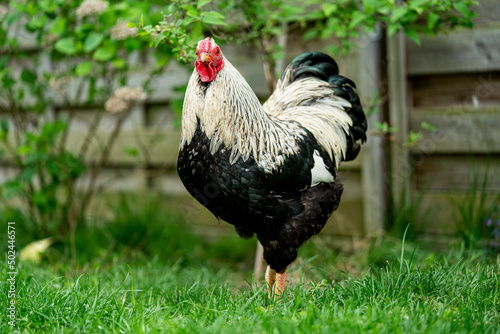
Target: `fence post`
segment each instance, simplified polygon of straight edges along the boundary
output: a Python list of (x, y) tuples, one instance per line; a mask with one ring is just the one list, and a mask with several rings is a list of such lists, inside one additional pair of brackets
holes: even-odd
[(390, 126), (398, 129), (393, 135), (394, 139), (391, 143), (391, 173), (390, 178), (392, 186), (392, 192), (393, 202), (396, 208), (400, 208), (404, 205), (410, 202), (410, 186), (411, 166), (409, 162), (409, 151), (404, 145), (408, 137), (409, 125), (408, 90), (407, 77), (405, 33), (401, 30), (388, 38), (388, 76), (389, 98), (389, 110)]
[[(386, 181), (384, 177), (386, 173), (384, 142), (382, 136), (368, 136), (367, 141), (363, 148), (361, 176), (363, 193), (363, 211), (364, 233), (368, 235), (378, 235), (383, 233), (385, 216), (387, 210)], [(382, 40), (383, 29), (379, 29), (364, 36), (359, 43), (359, 49), (360, 70), (359, 90), (362, 102), (365, 108), (365, 112), (369, 111), (368, 107), (372, 104), (374, 99), (380, 96), (380, 89), (383, 80), (382, 71)], [(375, 124), (383, 122), (384, 116), (382, 110), (381, 101), (378, 106), (375, 106), (377, 111), (372, 113), (367, 114), (368, 127), (369, 131), (375, 129)]]

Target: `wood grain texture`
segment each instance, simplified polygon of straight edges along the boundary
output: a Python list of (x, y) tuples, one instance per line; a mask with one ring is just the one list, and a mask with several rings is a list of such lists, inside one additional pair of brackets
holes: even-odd
[[(427, 193), (421, 193), (422, 199), (421, 210), (427, 210), (420, 221), (416, 222), (416, 230), (424, 233), (456, 236), (457, 227), (462, 223), (458, 214), (458, 208), (461, 204), (465, 203), (470, 199), (462, 193), (452, 192), (431, 192)], [(494, 194), (487, 196), (486, 203), (492, 203), (496, 198)]]
[(471, 106), (476, 107), (500, 105), (500, 71), (484, 73), (463, 73), (443, 75), (430, 75), (409, 77), (409, 80), (411, 85), (412, 99), (410, 103), (413, 107), (438, 107)]
[(408, 68), (408, 74), (411, 76), (415, 75), (457, 73), (483, 72), (496, 71), (500, 70), (500, 28), (497, 26), (491, 27), (487, 26), (474, 30), (468, 30), (462, 29), (446, 34), (441, 34), (434, 36), (421, 36), (421, 46), (418, 45), (411, 41), (407, 40)]
[(473, 21), (476, 26), (486, 26), (494, 24), (500, 22), (500, 8), (498, 0), (479, 0), (479, 6), (473, 6), (472, 9), (477, 16)]
[(403, 31), (400, 31), (387, 39), (389, 63), (388, 65), (389, 113), (390, 126), (399, 129), (394, 135), (395, 140), (390, 143), (391, 164), (391, 187), (392, 195), (395, 200), (395, 205), (399, 207), (407, 204), (411, 201), (410, 194), (410, 182), (411, 170), (408, 159), (409, 155), (409, 150), (404, 146), (400, 144), (405, 142), (408, 137), (409, 127), (409, 118), (407, 76), (407, 70), (405, 40)]
[(436, 127), (436, 131), (430, 132), (424, 131), (424, 135), (421, 141), (414, 147), (411, 150), (413, 154), (419, 153), (424, 155), (428, 155), (442, 153), (446, 154), (463, 153), (500, 153), (500, 117), (500, 106), (497, 107), (483, 108), (468, 108), (464, 107), (450, 108), (424, 108), (414, 109), (411, 114), (410, 123), (410, 129), (414, 131), (421, 131), (421, 122), (426, 122)]
[(459, 191), (477, 188), (485, 181), (485, 190), (489, 192), (500, 192), (500, 156), (474, 155), (469, 156), (465, 155), (450, 156), (446, 155), (434, 155), (415, 160), (414, 188), (419, 189), (424, 189), (432, 191)]
[[(387, 169), (384, 142), (383, 138), (379, 136), (370, 136), (362, 149), (363, 156), (356, 159), (362, 163), (362, 176), (361, 180), (364, 194), (363, 198), (364, 226), (365, 233), (375, 235), (383, 233), (384, 228), (385, 216), (388, 207), (387, 188), (387, 184), (384, 179), (379, 176), (385, 173)], [(360, 73), (362, 77), (360, 78), (358, 86), (361, 94), (360, 97), (364, 104), (366, 110), (374, 96), (379, 96), (381, 93), (381, 82), (383, 77), (381, 60), (384, 54), (383, 33), (380, 28), (378, 31), (363, 36), (362, 39), (366, 39), (366, 46), (359, 49), (359, 66), (363, 69)], [(378, 123), (383, 123), (384, 119), (383, 112), (370, 113), (367, 118), (369, 129), (374, 129)], [(381, 108), (383, 103), (380, 103), (376, 108)]]

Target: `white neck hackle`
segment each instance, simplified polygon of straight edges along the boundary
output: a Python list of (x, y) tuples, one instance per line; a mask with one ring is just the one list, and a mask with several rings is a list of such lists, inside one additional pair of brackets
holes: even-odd
[(224, 67), (218, 73), (215, 79), (207, 85), (201, 83), (198, 73), (194, 71), (189, 82), (183, 107), (181, 148), (190, 143), (195, 133), (199, 119), (201, 129), (211, 141), (210, 146), (210, 153), (214, 155), (223, 143), (231, 152), (230, 162), (234, 163), (240, 156), (245, 160), (252, 154), (257, 162), (269, 156), (278, 156), (280, 151), (288, 154), (297, 149), (297, 145), (287, 127), (276, 123), (268, 116), (262, 107), (260, 102), (247, 82), (228, 60), (224, 58)]

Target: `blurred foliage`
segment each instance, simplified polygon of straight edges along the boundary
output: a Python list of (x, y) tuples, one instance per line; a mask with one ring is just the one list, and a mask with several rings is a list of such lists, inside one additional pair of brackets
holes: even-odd
[[(299, 30), (303, 40), (319, 39), (326, 40), (335, 37), (338, 42), (328, 46), (326, 51), (336, 54), (348, 54), (353, 48), (362, 46), (363, 41), (358, 40), (362, 34), (378, 29), (385, 29), (390, 37), (401, 28), (410, 39), (420, 44), (419, 34), (429, 35), (450, 30), (457, 27), (472, 27), (475, 14), (471, 7), (478, 4), (478, 0), (412, 0), (406, 1), (384, 0), (340, 0), (335, 2), (320, 0), (294, 1), (276, 0), (212, 0), (192, 1), (174, 1), (165, 13), (164, 19), (154, 25), (136, 25), (143, 28), (143, 34), (152, 36), (155, 40), (154, 45), (159, 45), (163, 42), (172, 46), (172, 41), (181, 40), (184, 35), (183, 44), (175, 47), (192, 50), (198, 40), (202, 38), (204, 32), (218, 39), (218, 43), (233, 42), (245, 43), (255, 47), (259, 54), (263, 56), (269, 89), (273, 91), (276, 69), (276, 61), (284, 56), (284, 49), (280, 39), (286, 38), (288, 32)], [(184, 59), (194, 60), (194, 52), (182, 55)]]
[(221, 238), (213, 242), (209, 242), (193, 232), (191, 227), (187, 225), (179, 211), (163, 208), (161, 197), (151, 195), (140, 198), (122, 195), (116, 203), (111, 203), (110, 206), (115, 214), (113, 219), (108, 224), (108, 229), (118, 248), (122, 248), (126, 253), (138, 251), (152, 257), (158, 256), (162, 261), (177, 262), (182, 265), (199, 265), (208, 261), (215, 265), (219, 262), (223, 262), (229, 265), (234, 265), (241, 261), (251, 260), (254, 253), (255, 242), (245, 242), (236, 236), (232, 237)]
[[(104, 196), (106, 204), (113, 214), (109, 217), (99, 216), (87, 216), (87, 224), (78, 226), (75, 249), (78, 255), (75, 264), (71, 265), (70, 240), (60, 236), (54, 239), (54, 244), (40, 256), (44, 263), (48, 263), (62, 271), (84, 267), (90, 263), (94, 266), (108, 266), (117, 260), (129, 263), (150, 261), (154, 259), (167, 266), (194, 267), (204, 267), (208, 265), (217, 270), (248, 270), (252, 267), (255, 251), (255, 240), (243, 240), (234, 234), (213, 239), (208, 239), (193, 231), (193, 227), (186, 223), (181, 214), (176, 210), (172, 210), (170, 205), (164, 206), (170, 200), (157, 194), (138, 195), (134, 194), (122, 194), (118, 196)], [(6, 220), (16, 222), (16, 249), (23, 250), (33, 241), (29, 220), (21, 211), (10, 209), (6, 211), (0, 209), (0, 216)], [(0, 234), (0, 253), (7, 245), (7, 234)]]

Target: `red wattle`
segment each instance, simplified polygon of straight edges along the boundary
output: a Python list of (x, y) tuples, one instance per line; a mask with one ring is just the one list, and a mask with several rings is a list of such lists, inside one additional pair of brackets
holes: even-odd
[(220, 71), (223, 67), (223, 63), (216, 67), (214, 67), (214, 64), (210, 62), (207, 66), (203, 62), (199, 61), (195, 61), (195, 67), (199, 75), (202, 82), (210, 82), (214, 80), (216, 76), (218, 71)]

